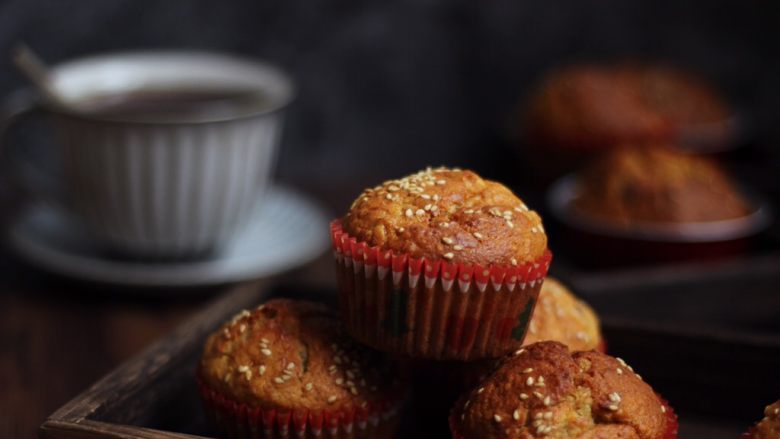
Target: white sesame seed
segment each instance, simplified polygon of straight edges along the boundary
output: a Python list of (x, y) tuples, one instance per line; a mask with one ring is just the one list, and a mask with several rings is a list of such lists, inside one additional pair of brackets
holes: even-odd
[(474, 210), (472, 209), (468, 209), (464, 210), (464, 213), (467, 214), (473, 214), (474, 212)]
[(436, 183), (438, 185), (445, 185), (446, 183), (446, 181), (444, 180), (437, 180)]
[(270, 356), (272, 355), (272, 351), (270, 349), (264, 348), (265, 349), (261, 349), (261, 353), (266, 356)]
[(249, 370), (249, 367), (245, 365), (240, 365), (239, 367), (238, 365), (238, 370), (240, 373), (244, 373)]
[(420, 197), (426, 200), (430, 200), (431, 198), (431, 196), (427, 194), (421, 194)]
[(443, 228), (447, 228), (449, 227), (449, 223), (447, 222), (443, 222), (439, 223), (439, 226)]
[(424, 215), (425, 213), (426, 212), (422, 209), (417, 209), (415, 213), (418, 216)]
[(293, 362), (289, 362), (286, 367), (287, 370), (291, 370), (295, 369), (295, 363)]
[[(663, 405), (661, 407), (661, 413), (666, 413), (666, 407), (667, 406)], [(775, 409), (775, 413), (776, 415), (779, 410), (780, 412), (780, 409)]]
[(333, 395), (331, 396), (329, 396), (327, 400), (328, 403), (331, 404), (337, 400), (337, 396)]
[(617, 368), (616, 371), (618, 375), (622, 375), (623, 374), (623, 370), (621, 368)]
[(405, 216), (411, 218), (413, 216), (413, 212), (412, 209), (408, 208), (405, 212)]
[(511, 264), (514, 266), (518, 265), (518, 262), (517, 261), (514, 257), (510, 259)]
[(528, 386), (532, 386), (533, 385), (535, 380), (534, 379), (533, 377), (528, 377), (526, 381), (526, 385)]
[(461, 245), (454, 245), (453, 248), (455, 251), (459, 251), (463, 250), (464, 247)]
[(540, 392), (536, 391), (533, 392), (533, 393), (535, 397), (540, 398), (538, 399), (542, 399), (543, 397), (543, 396)]
[(619, 407), (616, 405), (609, 405), (607, 408), (611, 411), (618, 411)]
[(506, 225), (511, 228), (514, 228), (514, 225), (512, 221), (506, 220)]
[(340, 386), (343, 385), (344, 381), (342, 378), (337, 378), (335, 381), (336, 384)]
[(261, 338), (261, 342), (267, 344), (271, 342), (266, 338)]
[(502, 421), (502, 417), (500, 415), (496, 414), (495, 413), (493, 417), (495, 421), (495, 422), (500, 423)]
[(620, 394), (616, 392), (613, 392), (608, 395), (611, 402), (620, 402), (621, 400)]
[(520, 413), (519, 409), (515, 409), (513, 412), (513, 419), (517, 421), (518, 420), (520, 419)]
[(544, 414), (543, 418), (548, 420), (552, 418), (553, 416), (553, 412), (549, 411), (545, 413)]
[(546, 406), (550, 406), (552, 402), (550, 397), (549, 395), (544, 398), (543, 403)]
[(280, 384), (284, 383), (284, 380), (280, 377), (275, 377), (273, 381), (278, 384)]
[(452, 238), (448, 237), (442, 237), (442, 242), (443, 242), (448, 245), (449, 245), (453, 244), (454, 240)]
[(448, 252), (443, 255), (444, 258), (449, 260), (454, 258), (454, 253), (450, 252)]
[(478, 239), (481, 240), (483, 239), (483, 235), (481, 233), (477, 232), (473, 232), (473, 236)]
[(533, 372), (534, 369), (532, 368), (527, 368), (523, 370), (522, 373), (529, 373)]
[(484, 391), (484, 387), (480, 387), (477, 391), (478, 394), (480, 394)]
[(519, 355), (525, 352), (525, 349), (522, 349), (522, 348), (514, 352), (514, 355)]
[(242, 333), (244, 333), (246, 330), (246, 326), (245, 324), (241, 324), (239, 328), (239, 332)]
[(307, 383), (306, 383), (304, 387), (306, 391), (312, 391), (313, 389), (313, 383), (309, 382)]
[(258, 372), (260, 376), (264, 375), (264, 374), (266, 370), (266, 366), (264, 365), (260, 365), (258, 368)]
[(528, 395), (524, 393), (520, 393), (519, 396), (521, 400), (525, 400), (529, 398), (529, 396)]

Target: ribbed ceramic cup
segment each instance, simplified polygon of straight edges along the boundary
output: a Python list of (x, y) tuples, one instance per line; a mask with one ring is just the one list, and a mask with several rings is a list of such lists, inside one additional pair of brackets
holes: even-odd
[(54, 188), (44, 192), (93, 234), (97, 242), (113, 251), (134, 256), (172, 258), (193, 257), (216, 249), (240, 231), (262, 196), (270, 179), (282, 121), (282, 110), (292, 99), (293, 85), (282, 72), (264, 63), (215, 54), (192, 52), (148, 52), (107, 55), (82, 59), (56, 66), (52, 72), (53, 83), (67, 101), (78, 102), (91, 96), (149, 90), (166, 90), (228, 87), (255, 90), (263, 96), (263, 100), (234, 112), (163, 117), (152, 120), (126, 119), (59, 109), (43, 108), (53, 116), (58, 133), (62, 169)]

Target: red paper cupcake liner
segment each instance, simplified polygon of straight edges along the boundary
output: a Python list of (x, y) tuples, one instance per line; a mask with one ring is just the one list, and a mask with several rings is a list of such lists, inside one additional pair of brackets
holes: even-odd
[(426, 260), (359, 242), (342, 230), (340, 219), (331, 222), (331, 234), (337, 267), (340, 305), (348, 332), (356, 339), (379, 350), (420, 358), (470, 360), (498, 357), (521, 347), (543, 281), (553, 256), (549, 250), (535, 262), (514, 266), (453, 264), (445, 260)]
[(278, 439), (285, 438), (380, 439), (388, 439), (393, 437), (397, 428), (400, 406), (398, 401), (380, 403), (364, 407), (351, 407), (335, 411), (320, 410), (262, 409), (234, 401), (215, 390), (198, 378), (198, 388), (207, 417), (228, 439)]
[[(667, 401), (658, 395), (664, 409), (664, 413), (666, 417), (666, 428), (663, 435), (660, 439), (678, 439), (679, 421), (674, 411)], [(453, 407), (448, 420), (452, 436), (453, 439), (467, 439), (457, 430), (457, 422), (455, 412), (461, 405), (461, 400)]]

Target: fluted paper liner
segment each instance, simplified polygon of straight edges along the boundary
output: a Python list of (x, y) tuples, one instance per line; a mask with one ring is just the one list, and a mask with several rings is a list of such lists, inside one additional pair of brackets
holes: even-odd
[(347, 330), (356, 339), (379, 350), (420, 358), (470, 360), (499, 357), (521, 346), (543, 281), (549, 267), (552, 256), (548, 249), (538, 261), (514, 266), (493, 265), (486, 267), (419, 258), (359, 242), (342, 230), (340, 219), (331, 222), (331, 235), (337, 267), (340, 306)]
[[(664, 409), (664, 413), (666, 417), (666, 427), (663, 435), (660, 439), (678, 439), (679, 421), (674, 411), (667, 401), (658, 395), (659, 398)], [(467, 439), (457, 429), (458, 424), (455, 411), (462, 407), (463, 400), (459, 400), (452, 410), (449, 417), (449, 424), (452, 436), (453, 439)]]
[(299, 409), (291, 410), (282, 408), (268, 409), (254, 407), (232, 400), (209, 386), (198, 377), (198, 387), (205, 411), (211, 422), (229, 439), (329, 438), (334, 439), (388, 439), (393, 437), (397, 428), (401, 401), (390, 401), (363, 407), (356, 406), (336, 411)]

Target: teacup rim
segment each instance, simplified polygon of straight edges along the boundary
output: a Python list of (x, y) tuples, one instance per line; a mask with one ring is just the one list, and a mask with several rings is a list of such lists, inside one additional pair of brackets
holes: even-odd
[(264, 104), (252, 110), (228, 115), (213, 116), (188, 119), (173, 118), (151, 119), (137, 119), (125, 118), (81, 112), (71, 109), (54, 106), (44, 101), (40, 101), (40, 106), (49, 112), (64, 117), (86, 121), (138, 125), (195, 125), (230, 122), (244, 120), (278, 113), (288, 107), (297, 95), (297, 89), (289, 73), (275, 63), (231, 53), (203, 50), (150, 49), (152, 50), (135, 50), (98, 53), (70, 59), (51, 66), (52, 75), (56, 76), (66, 70), (93, 63), (126, 60), (134, 58), (156, 58), (161, 59), (175, 57), (196, 59), (197, 58), (228, 61), (254, 67), (270, 75), (281, 88), (280, 97), (270, 104)]

